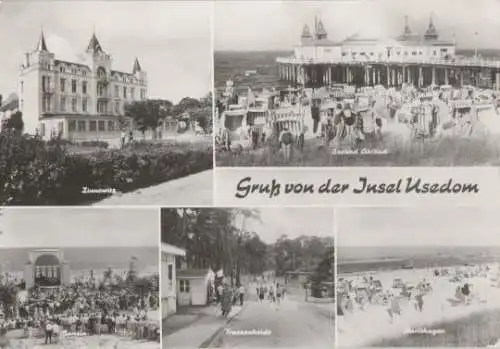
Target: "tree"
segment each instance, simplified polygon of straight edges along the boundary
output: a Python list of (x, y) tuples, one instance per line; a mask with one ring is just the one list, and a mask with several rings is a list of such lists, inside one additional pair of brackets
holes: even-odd
[(318, 265), (313, 275), (310, 277), (311, 285), (312, 296), (320, 298), (321, 297), (322, 283), (325, 282), (330, 282), (334, 283), (334, 247), (329, 247), (326, 252), (325, 252), (321, 261)]
[(136, 101), (126, 105), (125, 108), (125, 116), (130, 117), (137, 126), (137, 128), (145, 135), (146, 130), (155, 130), (168, 115), (168, 109), (164, 106), (170, 102), (162, 100), (146, 100), (142, 101)]
[(177, 117), (181, 115), (186, 112), (192, 111), (203, 108), (203, 102), (195, 98), (189, 97), (185, 97), (177, 104), (172, 108), (172, 112), (175, 117)]
[(2, 283), (4, 284), (0, 284), (0, 299), (2, 300), (3, 310), (4, 314), (13, 316), (16, 315), (11, 313), (11, 309), (16, 305), (17, 299), (17, 295), (18, 291), (16, 286), (14, 284), (10, 283)]
[(15, 131), (17, 134), (21, 134), (24, 128), (24, 124), (22, 116), (22, 112), (18, 111), (13, 114), (9, 118), (6, 123), (6, 128), (9, 130)]

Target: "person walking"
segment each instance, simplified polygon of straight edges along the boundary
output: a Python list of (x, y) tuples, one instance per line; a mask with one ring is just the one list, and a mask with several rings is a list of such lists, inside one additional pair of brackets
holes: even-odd
[(276, 297), (277, 303), (279, 306), (281, 299), (282, 293), (281, 286), (278, 284), (276, 284)]
[(53, 328), (52, 324), (48, 319), (45, 326), (45, 344), (52, 344)]
[(263, 286), (261, 285), (259, 289), (259, 301), (262, 303), (264, 299), (265, 295), (265, 290)]
[(243, 285), (240, 285), (239, 290), (240, 306), (243, 306), (244, 302), (245, 289)]
[(291, 157), (292, 146), (293, 142), (293, 136), (292, 132), (287, 128), (286, 126), (280, 136), (279, 140), (283, 150), (284, 154), (285, 161), (289, 161)]
[(228, 316), (232, 308), (232, 301), (233, 295), (230, 288), (227, 284), (224, 284), (224, 286), (222, 292), (222, 302), (221, 307), (223, 316), (226, 317)]

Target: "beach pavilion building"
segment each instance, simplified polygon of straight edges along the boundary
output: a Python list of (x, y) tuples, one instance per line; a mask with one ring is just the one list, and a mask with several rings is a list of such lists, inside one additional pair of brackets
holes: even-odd
[(478, 57), (460, 57), (456, 55), (456, 43), (454, 38), (448, 39), (441, 38), (432, 16), (423, 35), (412, 32), (407, 16), (405, 25), (401, 34), (394, 37), (378, 38), (360, 34), (355, 34), (340, 42), (330, 41), (322, 21), (316, 19), (313, 33), (306, 24), (301, 34), (300, 43), (295, 49), (292, 57), (278, 57), (279, 78), (291, 84), (309, 87), (319, 87), (337, 84), (348, 84), (358, 86), (368, 86), (383, 85), (387, 87), (401, 87), (405, 82), (420, 87), (435, 85), (450, 85), (456, 87), (470, 85), (500, 89), (500, 60), (489, 60)]

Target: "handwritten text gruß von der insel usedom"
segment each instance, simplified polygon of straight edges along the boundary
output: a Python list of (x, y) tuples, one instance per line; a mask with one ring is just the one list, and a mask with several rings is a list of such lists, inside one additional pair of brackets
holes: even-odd
[(297, 181), (293, 182), (282, 183), (276, 179), (272, 179), (268, 184), (253, 182), (251, 177), (245, 177), (238, 182), (235, 197), (242, 199), (252, 195), (264, 195), (271, 198), (283, 195), (328, 194), (343, 194), (349, 192), (356, 194), (475, 194), (479, 193), (479, 185), (471, 183), (460, 183), (455, 181), (451, 178), (442, 182), (427, 182), (420, 178), (409, 177), (399, 179), (392, 183), (376, 182), (372, 182), (366, 177), (359, 177), (358, 182), (354, 185), (346, 183), (335, 183), (333, 179), (327, 179), (324, 183), (320, 185)]

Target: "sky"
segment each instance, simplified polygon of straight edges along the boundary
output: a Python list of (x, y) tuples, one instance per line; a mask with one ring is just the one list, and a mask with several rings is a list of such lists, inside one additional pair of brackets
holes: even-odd
[[(269, 243), (274, 243), (281, 235), (285, 234), (292, 239), (299, 237), (302, 235), (308, 236), (333, 237), (334, 231), (334, 224), (333, 209), (329, 208), (263, 208), (258, 210), (260, 213), (261, 222), (254, 220), (247, 220), (246, 226), (248, 231), (255, 231), (264, 242)], [(239, 220), (238, 224), (242, 223)]]
[(72, 1), (58, 2), (54, 1), (10, 2), (2, 1), (0, 5), (0, 92), (5, 98), (16, 90), (19, 67), (23, 61), (24, 54), (35, 49), (42, 27), (45, 34), (48, 49), (56, 55), (56, 59), (75, 61), (86, 48), (94, 30), (103, 49), (113, 57), (113, 69), (131, 73), (136, 56), (148, 76), (149, 94), (150, 98), (161, 98), (177, 102), (184, 97), (200, 98), (206, 95), (212, 88), (212, 36), (210, 32), (212, 9), (210, 2), (204, 1), (142, 1)]
[(361, 208), (341, 209), (336, 212), (337, 222), (337, 242), (339, 246), (459, 246), (500, 246), (499, 221), (499, 209), (463, 207), (434, 208)]
[(314, 29), (314, 16), (321, 18), (330, 39), (338, 42), (355, 33), (366, 34), (373, 37), (388, 36), (397, 36), (403, 32), (405, 16), (409, 16), (409, 25), (413, 32), (422, 32), (426, 30), (432, 12), (435, 26), (443, 38), (451, 39), (455, 33), (458, 48), (500, 48), (500, 21), (498, 17), (500, 6), (500, 0), (368, 0), (298, 1), (260, 1), (216, 1), (214, 7), (214, 42), (215, 50), (225, 51), (280, 50), (289, 50), (299, 43), (303, 26), (308, 23), (310, 30)]
[(55, 248), (60, 247), (153, 247), (159, 245), (159, 213), (158, 209), (106, 208), (4, 208), (0, 216), (0, 248), (19, 247)]

